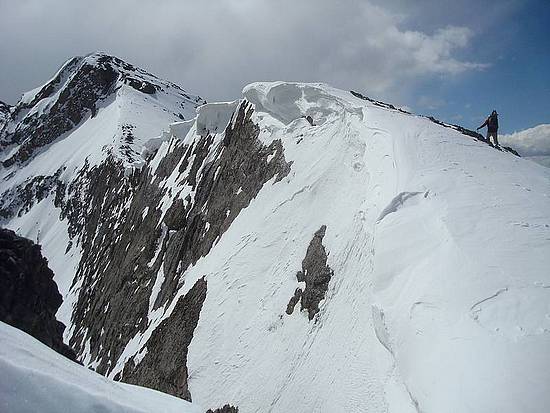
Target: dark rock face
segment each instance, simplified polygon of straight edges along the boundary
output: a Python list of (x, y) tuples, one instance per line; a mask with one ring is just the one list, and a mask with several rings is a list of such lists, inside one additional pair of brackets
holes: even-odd
[(287, 307), (286, 314), (292, 314), (295, 306), (300, 299), (301, 303), (301, 310), (307, 310), (309, 320), (312, 320), (319, 311), (319, 303), (325, 296), (329, 282), (334, 273), (332, 269), (327, 264), (327, 254), (322, 242), (326, 231), (326, 227), (324, 224), (314, 235), (307, 249), (306, 255), (302, 263), (302, 271), (299, 271), (296, 276), (299, 282), (305, 282), (305, 287), (303, 291), (299, 288), (297, 288)]
[[(62, 89), (57, 99), (47, 113), (43, 114), (39, 111), (33, 116), (26, 117), (18, 126), (10, 138), (11, 143), (23, 143), (16, 153), (2, 163), (6, 168), (17, 162), (23, 162), (29, 159), (37, 149), (49, 144), (79, 124), (85, 116), (94, 116), (97, 110), (96, 103), (110, 94), (119, 74), (109, 62), (110, 56), (102, 56), (96, 65), (84, 64), (80, 67), (77, 74), (69, 79), (67, 86)], [(37, 96), (34, 100), (48, 96), (54, 92), (56, 86), (62, 79), (56, 80), (52, 83), (48, 84)], [(61, 72), (58, 77), (62, 76)]]
[(132, 361), (126, 365), (121, 379), (125, 382), (145, 386), (186, 399), (191, 402), (191, 395), (188, 389), (187, 351), (192, 339), (194, 330), (198, 322), (202, 305), (206, 297), (207, 287), (207, 282), (203, 278), (198, 280), (187, 294), (179, 299), (170, 317), (164, 320), (153, 333), (146, 346), (147, 352), (143, 359), (136, 367)]
[(360, 99), (368, 101), (378, 106), (388, 109), (396, 110), (400, 112), (409, 114), (410, 113), (400, 108), (395, 107), (394, 105), (373, 99), (362, 94), (354, 91), (350, 91), (351, 94), (356, 97)]
[[(80, 283), (79, 294), (72, 318), (75, 328), (70, 343), (79, 355), (84, 354), (88, 342), (91, 360), (97, 363), (96, 371), (102, 374), (111, 373), (129, 340), (148, 329), (150, 311), (170, 305), (185, 282), (185, 269), (207, 254), (233, 221), (267, 182), (280, 180), (290, 172), (290, 165), (285, 160), (281, 141), (276, 141), (265, 147), (258, 139), (259, 129), (252, 120), (253, 106), (244, 100), (226, 131), (226, 141), (215, 144), (213, 135), (198, 136), (188, 145), (174, 138), (156, 166), (149, 165), (128, 175), (121, 161), (111, 156), (99, 166), (92, 167), (85, 165), (74, 180), (66, 186), (58, 185), (56, 192), (56, 203), (69, 224), (69, 236), (82, 247), (82, 255), (74, 282)], [(154, 388), (181, 397), (188, 398), (186, 355), (206, 292), (206, 280), (198, 281), (185, 297), (180, 297), (171, 316), (164, 320), (145, 345), (148, 352), (141, 361), (130, 359), (118, 379)], [(164, 186), (168, 177), (177, 184)]]
[(231, 406), (227, 404), (222, 407), (223, 408), (218, 408), (214, 410), (208, 409), (206, 413), (238, 413), (239, 409), (236, 407)]
[(12, 231), (0, 228), (0, 320), (24, 331), (61, 354), (75, 361), (75, 354), (68, 346), (63, 343), (63, 333), (65, 326), (55, 318), (55, 314), (62, 302), (62, 298), (53, 279), (53, 272), (48, 268), (47, 261), (42, 255), (40, 246), (27, 239), (18, 236)]
[(30, 210), (32, 206), (39, 202), (51, 194), (56, 192), (57, 187), (60, 183), (59, 176), (62, 170), (58, 170), (53, 176), (43, 176), (39, 175), (28, 179), (23, 183), (4, 192), (0, 201), (0, 221), (11, 218), (15, 216), (21, 216)]
[[(22, 145), (10, 157), (2, 161), (3, 166), (7, 168), (13, 165), (26, 162), (43, 148), (64, 136), (88, 118), (94, 118), (101, 107), (111, 102), (115, 97), (115, 93), (122, 85), (127, 85), (144, 94), (151, 95), (168, 88), (181, 99), (180, 105), (183, 110), (185, 101), (195, 107), (204, 101), (198, 97), (192, 98), (176, 85), (169, 82), (162, 81), (154, 76), (115, 57), (101, 53), (97, 53), (83, 57), (76, 57), (68, 61), (50, 82), (45, 85), (34, 95), (18, 103), (11, 111), (4, 128), (0, 119), (0, 152), (4, 149), (17, 144)], [(133, 141), (131, 129), (132, 125), (124, 125), (123, 132), (126, 145)], [(122, 147), (120, 152), (124, 153), (128, 148)], [(182, 113), (174, 113), (182, 118)]]
[(1, 101), (0, 102), (0, 134), (5, 124), (9, 118), (11, 109), (11, 106)]

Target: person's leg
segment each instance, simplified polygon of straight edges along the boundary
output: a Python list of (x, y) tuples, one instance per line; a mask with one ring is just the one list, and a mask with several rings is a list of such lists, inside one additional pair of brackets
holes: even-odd
[(487, 131), (486, 140), (486, 141), (489, 145), (493, 145), (492, 144), (491, 140), (492, 132)]
[(493, 134), (496, 147), (497, 146), (499, 146), (498, 138), (497, 136), (498, 134), (496, 130)]

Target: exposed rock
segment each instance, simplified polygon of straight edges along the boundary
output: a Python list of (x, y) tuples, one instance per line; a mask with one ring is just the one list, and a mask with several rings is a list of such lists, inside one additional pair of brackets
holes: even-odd
[[(150, 165), (127, 177), (123, 164), (111, 156), (99, 166), (82, 168), (77, 178), (59, 191), (56, 201), (69, 223), (69, 235), (81, 245), (82, 255), (75, 281), (80, 283), (79, 294), (71, 321), (77, 326), (69, 342), (79, 354), (89, 354), (97, 372), (107, 375), (111, 372), (130, 339), (147, 328), (149, 321), (149, 312), (171, 303), (185, 281), (185, 270), (208, 252), (239, 214), (269, 180), (278, 181), (290, 172), (290, 165), (285, 160), (281, 141), (276, 141), (265, 147), (258, 139), (259, 129), (251, 119), (253, 108), (248, 102), (243, 101), (226, 131), (227, 142), (215, 145), (213, 135), (197, 136), (192, 144), (184, 144), (181, 140), (173, 138), (155, 168)], [(120, 379), (156, 388), (181, 397), (188, 397), (183, 359), (168, 357), (162, 362), (151, 353), (135, 366), (129, 361)], [(192, 301), (180, 298), (177, 304), (178, 312), (163, 322), (163, 329), (170, 332), (181, 314), (199, 314), (196, 310), (188, 307)], [(145, 345), (150, 350), (160, 351), (161, 340), (155, 334)], [(162, 220), (160, 206), (167, 198), (172, 200)], [(177, 184), (168, 187), (164, 184), (168, 178)], [(181, 196), (182, 191), (191, 189), (193, 195)], [(183, 352), (188, 344), (180, 342), (180, 347)]]
[[(17, 145), (15, 152), (1, 162), (6, 168), (18, 163), (23, 163), (31, 159), (39, 150), (59, 139), (63, 139), (71, 131), (83, 123), (86, 119), (95, 117), (100, 109), (116, 99), (116, 93), (120, 88), (128, 86), (144, 94), (149, 95), (159, 92), (176, 97), (179, 101), (179, 105), (170, 108), (174, 116), (183, 116), (180, 111), (187, 111), (187, 105), (194, 107), (205, 102), (199, 97), (191, 97), (182, 89), (173, 83), (164, 81), (115, 57), (101, 53), (94, 53), (87, 56), (74, 58), (65, 63), (55, 77), (34, 94), (30, 91), (15, 107), (10, 109), (9, 120), (3, 129), (0, 119), (0, 150)], [(121, 153), (131, 158), (129, 145), (133, 142), (132, 125), (122, 125), (123, 144), (126, 143), (127, 147), (121, 146)]]
[[(110, 56), (99, 57), (97, 64), (93, 65), (85, 63), (80, 67), (78, 72), (68, 81), (67, 86), (63, 88), (52, 106), (45, 115), (38, 111), (32, 116), (28, 116), (24, 119), (9, 138), (10, 143), (21, 143), (20, 147), (11, 157), (3, 161), (4, 166), (8, 167), (17, 162), (23, 162), (29, 159), (37, 149), (51, 143), (60, 136), (74, 127), (87, 115), (92, 116), (96, 110), (96, 103), (110, 94), (119, 74), (110, 63)], [(61, 82), (61, 79), (55, 79), (40, 92), (33, 101), (47, 97), (53, 93), (57, 84)], [(57, 77), (68, 76), (62, 72)]]
[(218, 408), (214, 410), (210, 409), (208, 409), (206, 413), (238, 413), (239, 410), (238, 407), (234, 407), (227, 404), (222, 407), (223, 408)]
[(207, 285), (205, 280), (201, 277), (185, 296), (179, 299), (170, 317), (164, 320), (154, 331), (146, 346), (147, 352), (142, 361), (136, 366), (131, 363), (127, 364), (122, 376), (124, 382), (137, 384), (155, 389), (191, 401), (191, 395), (188, 389), (187, 352), (192, 339), (194, 330), (198, 322), (203, 303), (206, 297)]
[(297, 303), (299, 302), (303, 292), (301, 288), (296, 288), (294, 295), (291, 298), (287, 306), (286, 312), (288, 315), (292, 314)]
[(301, 310), (307, 310), (309, 320), (312, 320), (319, 311), (319, 302), (324, 299), (328, 286), (330, 280), (334, 272), (327, 264), (327, 254), (322, 242), (327, 228), (324, 224), (314, 235), (307, 249), (306, 255), (302, 263), (302, 271), (299, 271), (296, 276), (299, 282), (305, 282), (305, 287), (303, 291), (299, 288), (297, 288), (287, 307), (286, 314), (292, 314), (294, 308), (298, 301), (301, 300)]
[(185, 227), (187, 211), (186, 206), (183, 199), (177, 198), (172, 204), (167, 211), (164, 217), (164, 221), (166, 225), (169, 230), (179, 230)]
[(54, 274), (48, 267), (47, 260), (42, 256), (40, 246), (25, 238), (19, 237), (12, 231), (5, 229), (0, 229), (0, 320), (24, 331), (61, 354), (75, 361), (75, 354), (68, 346), (63, 343), (63, 333), (65, 326), (60, 322), (56, 320), (55, 315), (62, 302), (62, 298), (53, 279)]
[(30, 210), (32, 206), (39, 202), (51, 194), (56, 192), (57, 188), (60, 183), (59, 176), (62, 170), (58, 170), (53, 176), (35, 176), (26, 180), (21, 184), (9, 189), (1, 194), (0, 205), (0, 221), (8, 219), (17, 216), (21, 216)]
[(11, 106), (1, 101), (0, 102), (0, 134), (5, 124), (8, 120), (10, 116)]
[(410, 113), (400, 108), (398, 108), (391, 104), (376, 100), (366, 96), (354, 91), (350, 91), (351, 94), (360, 99), (368, 101), (378, 106), (388, 109), (396, 110), (403, 113), (408, 113), (406, 114)]

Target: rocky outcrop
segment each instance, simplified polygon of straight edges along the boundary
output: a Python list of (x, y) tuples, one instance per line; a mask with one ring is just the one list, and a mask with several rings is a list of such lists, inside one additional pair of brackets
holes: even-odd
[[(99, 59), (95, 65), (85, 63), (80, 67), (78, 72), (69, 80), (67, 86), (60, 91), (59, 95), (45, 116), (38, 110), (35, 115), (26, 117), (14, 132), (11, 138), (11, 143), (23, 143), (14, 154), (3, 162), (4, 166), (8, 167), (16, 162), (23, 162), (29, 159), (37, 149), (51, 143), (63, 134), (79, 124), (85, 116), (95, 116), (97, 109), (96, 105), (98, 101), (109, 95), (118, 77), (118, 73), (109, 63), (109, 57), (105, 56)], [(48, 86), (43, 94), (50, 94)]]
[(319, 311), (319, 302), (324, 299), (328, 286), (330, 280), (334, 273), (332, 269), (327, 264), (327, 254), (325, 248), (322, 243), (326, 230), (326, 226), (324, 224), (314, 235), (309, 245), (304, 259), (302, 262), (302, 270), (296, 274), (298, 282), (305, 282), (305, 289), (297, 288), (294, 295), (290, 300), (286, 311), (288, 315), (292, 314), (296, 304), (301, 301), (301, 310), (307, 310), (309, 320), (312, 320)]
[(208, 409), (206, 413), (238, 413), (239, 409), (230, 405), (227, 404), (222, 407), (214, 410)]
[(0, 102), (0, 134), (5, 124), (9, 118), (11, 109), (11, 106), (1, 101)]
[(63, 343), (63, 333), (65, 326), (60, 322), (56, 320), (55, 315), (62, 302), (62, 298), (53, 279), (54, 274), (48, 267), (47, 260), (42, 256), (40, 246), (27, 239), (18, 236), (12, 231), (0, 228), (0, 320), (24, 331), (61, 354), (73, 360), (75, 359), (75, 354), (68, 346)]
[(55, 194), (60, 183), (59, 176), (63, 170), (58, 170), (54, 175), (48, 176), (39, 175), (28, 179), (21, 184), (9, 189), (3, 193), (0, 202), (0, 222), (16, 216), (21, 216), (30, 210), (33, 206), (52, 194)]
[(187, 353), (196, 326), (198, 322), (202, 305), (206, 297), (207, 287), (207, 282), (203, 278), (198, 280), (187, 294), (179, 299), (171, 315), (160, 324), (154, 331), (145, 348), (141, 350), (147, 352), (137, 367), (134, 358), (127, 363), (121, 378), (124, 382), (137, 384), (155, 389), (191, 401), (191, 395), (188, 388)]
[[(175, 137), (168, 143), (168, 147), (142, 169), (129, 174), (120, 161), (111, 156), (99, 166), (82, 168), (75, 180), (62, 189), (58, 201), (63, 217), (69, 221), (69, 236), (82, 247), (82, 255), (75, 280), (81, 286), (71, 321), (76, 326), (69, 342), (80, 355), (88, 354), (98, 372), (110, 375), (130, 340), (147, 329), (151, 311), (170, 305), (185, 282), (185, 270), (208, 253), (242, 210), (246, 207), (268, 181), (276, 182), (288, 174), (291, 165), (285, 161), (281, 141), (265, 145), (258, 140), (259, 128), (252, 120), (253, 109), (250, 103), (243, 101), (226, 130), (224, 142), (207, 133), (185, 143)], [(180, 397), (190, 398), (187, 388), (186, 354), (200, 310), (200, 305), (206, 293), (206, 280), (194, 285), (187, 295), (178, 299), (174, 313), (163, 322), (145, 345), (148, 352), (142, 360), (129, 359), (119, 379), (155, 388)], [(166, 334), (187, 331), (167, 345)]]
[[(490, 146), (494, 146), (487, 138), (478, 132), (463, 127), (459, 125), (446, 123), (441, 121), (437, 119), (432, 116), (426, 116), (426, 118), (432, 122), (444, 127), (447, 128), (453, 129), (465, 135), (473, 138), (483, 142)], [(388, 109), (396, 110), (400, 112), (409, 114), (409, 112), (390, 104), (386, 103), (373, 99), (354, 91), (350, 91), (351, 94), (360, 99), (368, 101), (380, 107)], [(519, 157), (520, 156), (516, 151), (509, 147), (504, 146), (502, 149), (515, 155)]]

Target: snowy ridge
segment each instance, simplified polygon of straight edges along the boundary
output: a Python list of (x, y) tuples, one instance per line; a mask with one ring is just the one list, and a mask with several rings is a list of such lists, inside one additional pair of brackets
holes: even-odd
[[(212, 251), (185, 274), (188, 286), (194, 278), (207, 274), (209, 292), (189, 351), (190, 389), (196, 400), (217, 404), (227, 400), (249, 412), (269, 406), (275, 411), (301, 410), (344, 411), (445, 411), (451, 407), (456, 411), (536, 411), (548, 402), (544, 389), (549, 371), (534, 366), (548, 364), (549, 323), (547, 258), (550, 202), (548, 198), (550, 175), (513, 155), (500, 153), (480, 142), (417, 117), (381, 109), (326, 86), (276, 83), (250, 85), (243, 93), (256, 106), (255, 119), (262, 131), (262, 142), (280, 138), (293, 169), (288, 178), (272, 186), (266, 185), (247, 209), (242, 212)], [(293, 278), (313, 234), (323, 223), (327, 228), (324, 243), (334, 275), (316, 323), (308, 323), (306, 315), (288, 317), (282, 313), (297, 284)], [(495, 312), (501, 297), (478, 303), (506, 286), (514, 305), (506, 311)], [(414, 193), (391, 214), (381, 214), (402, 193)], [(319, 126), (311, 127), (301, 116), (312, 113)], [(375, 331), (387, 331), (387, 342), (381, 345)], [(385, 315), (371, 320), (372, 308)], [(529, 384), (522, 378), (530, 371)]]
[[(88, 170), (90, 181), (105, 182), (80, 202), (90, 208), (82, 226), (84, 254), (73, 259), (79, 269), (70, 306), (70, 341), (83, 361), (109, 377), (157, 388), (212, 408), (230, 404), (242, 411), (457, 412), (538, 412), (550, 403), (545, 384), (549, 382), (550, 282), (550, 171), (507, 152), (498, 151), (455, 126), (438, 123), (324, 84), (273, 82), (247, 85), (240, 101), (202, 105), (195, 121), (174, 122), (160, 138), (157, 131), (144, 139), (146, 163), (125, 175), (117, 165), (135, 166), (118, 158)], [(44, 225), (43, 200), (7, 223), (31, 233)], [(70, 241), (60, 236), (57, 243), (45, 242), (45, 253), (54, 255)], [(47, 235), (64, 232), (54, 216)]]

